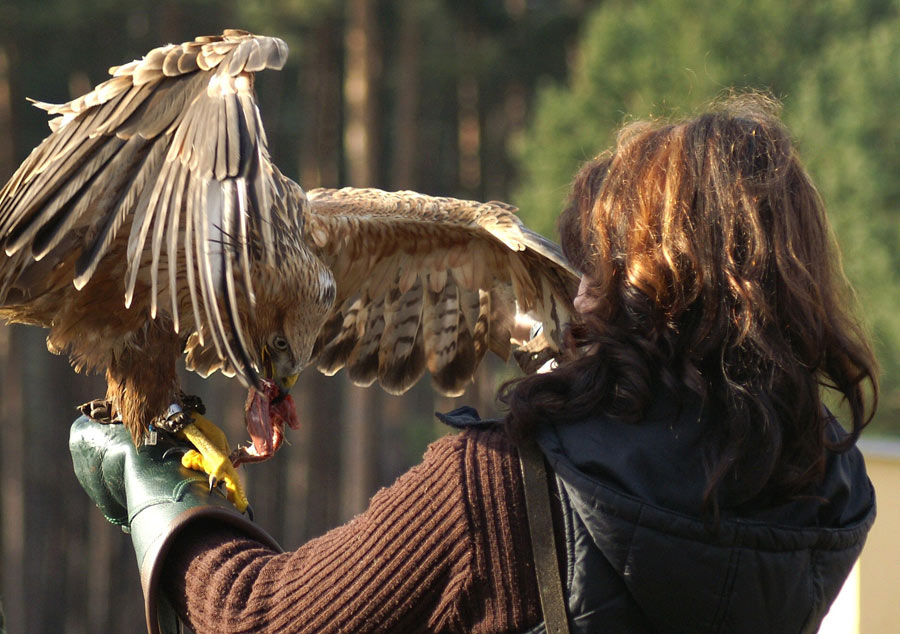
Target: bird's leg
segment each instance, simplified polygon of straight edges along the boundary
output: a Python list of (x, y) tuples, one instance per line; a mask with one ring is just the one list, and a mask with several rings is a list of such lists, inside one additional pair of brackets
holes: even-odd
[(182, 401), (189, 406), (182, 408), (174, 404), (165, 418), (154, 425), (190, 442), (195, 447), (186, 451), (182, 457), (182, 465), (190, 469), (203, 472), (209, 475), (210, 490), (221, 483), (225, 488), (227, 497), (242, 514), (248, 507), (248, 501), (242, 483), (230, 458), (230, 450), (228, 441), (224, 432), (201, 413), (205, 409), (196, 397), (188, 397)]
[(191, 442), (196, 449), (187, 451), (182, 457), (182, 464), (189, 468), (207, 473), (213, 486), (223, 482), (228, 497), (242, 513), (248, 508), (247, 499), (236, 471), (228, 458), (230, 451), (224, 433), (202, 415), (203, 407), (196, 397), (186, 397), (179, 389), (176, 366), (176, 361), (185, 346), (168, 321), (154, 319), (141, 329), (130, 334), (126, 344), (112, 353), (107, 369), (107, 397), (132, 435), (135, 445), (154, 442), (154, 432), (161, 431)]

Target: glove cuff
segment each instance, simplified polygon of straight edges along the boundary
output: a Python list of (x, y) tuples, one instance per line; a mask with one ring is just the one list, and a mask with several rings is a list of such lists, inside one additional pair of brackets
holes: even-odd
[[(147, 630), (150, 634), (161, 634), (171, 630), (166, 624), (174, 618), (174, 614), (166, 614), (163, 608), (166, 599), (160, 596), (160, 580), (166, 556), (178, 535), (186, 528), (197, 521), (215, 521), (234, 528), (278, 552), (282, 552), (282, 548), (267, 532), (240, 514), (232, 507), (219, 506), (216, 502), (208, 503), (201, 501), (201, 505), (177, 505), (178, 509), (159, 505), (147, 508), (132, 520), (131, 531), (139, 566), (142, 587), (144, 595)], [(198, 494), (213, 500), (223, 498), (215, 493), (211, 494), (203, 493)], [(191, 497), (199, 495), (192, 492)]]
[(160, 578), (165, 558), (173, 542), (183, 530), (198, 520), (212, 520), (234, 527), (246, 535), (280, 552), (281, 548), (271, 536), (237, 511), (218, 489), (209, 492), (207, 478), (198, 472), (187, 469), (181, 465), (178, 456), (167, 456), (166, 446), (143, 446), (137, 450), (128, 452), (124, 474), (124, 485), (128, 511), (128, 523), (140, 572), (148, 631), (153, 634), (178, 630), (175, 615), (159, 592)]

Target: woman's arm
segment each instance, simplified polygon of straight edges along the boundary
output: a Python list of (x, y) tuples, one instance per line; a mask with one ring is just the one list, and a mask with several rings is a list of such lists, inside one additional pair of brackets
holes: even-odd
[(177, 538), (166, 564), (167, 590), (181, 616), (199, 634), (237, 631), (396, 632), (437, 631), (493, 632), (519, 631), (540, 621), (517, 455), (505, 437), (493, 431), (469, 431), (434, 442), (422, 463), (374, 496), (367, 512), (290, 553), (277, 554), (253, 540), (220, 525), (198, 524)]

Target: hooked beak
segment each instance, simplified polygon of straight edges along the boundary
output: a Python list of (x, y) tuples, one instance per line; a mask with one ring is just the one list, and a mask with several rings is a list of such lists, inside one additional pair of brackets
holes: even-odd
[(275, 379), (276, 383), (283, 392), (288, 392), (293, 386), (296, 382), (299, 376), (299, 372), (285, 377), (279, 377)]
[(296, 382), (299, 374), (294, 374), (283, 377), (277, 377), (272, 380), (277, 388), (278, 392), (277, 396), (271, 399), (272, 404), (280, 403), (282, 401), (287, 397), (290, 389)]
[(261, 353), (262, 369), (266, 378), (271, 379), (279, 389), (282, 397), (291, 389), (298, 379), (300, 373), (296, 373), (284, 376), (279, 376), (274, 362), (266, 346), (263, 346)]

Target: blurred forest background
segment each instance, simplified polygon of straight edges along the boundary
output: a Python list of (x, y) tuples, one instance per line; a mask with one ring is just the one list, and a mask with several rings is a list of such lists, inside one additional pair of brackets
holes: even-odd
[[(878, 345), (883, 372), (881, 408), (870, 433), (900, 433), (900, 129), (900, 5), (897, 0), (403, 0), (168, 0), (142, 3), (122, 0), (0, 0), (0, 179), (4, 180), (47, 133), (45, 114), (27, 105), (26, 97), (63, 103), (104, 80), (108, 66), (129, 61), (160, 45), (237, 27), (286, 39), (292, 51), (284, 71), (258, 76), (257, 90), (273, 156), (280, 168), (304, 187), (357, 185), (479, 199), (499, 199), (518, 205), (527, 224), (555, 238), (555, 220), (577, 166), (611, 144), (616, 127), (633, 118), (687, 114), (730, 89), (767, 89), (784, 102), (784, 116), (826, 201), (865, 318)], [(143, 605), (130, 541), (103, 520), (74, 480), (67, 446), (67, 430), (77, 404), (104, 394), (101, 378), (74, 376), (65, 359), (47, 354), (42, 330), (0, 327), (0, 592), (10, 632), (139, 632)], [(354, 387), (340, 376), (331, 379), (305, 372), (294, 392), (303, 426), (274, 460), (244, 470), (257, 518), (286, 548), (293, 548), (364, 509), (371, 494), (419, 460), (428, 441), (447, 431), (434, 424), (432, 413), (457, 404), (434, 396), (426, 380), (402, 398)], [(235, 381), (189, 377), (185, 385), (206, 400), (211, 418), (223, 422), (233, 443), (244, 439), (242, 412), (245, 393)], [(458, 402), (475, 405), (485, 417), (497, 413), (493, 392), (515, 370), (493, 362)]]

